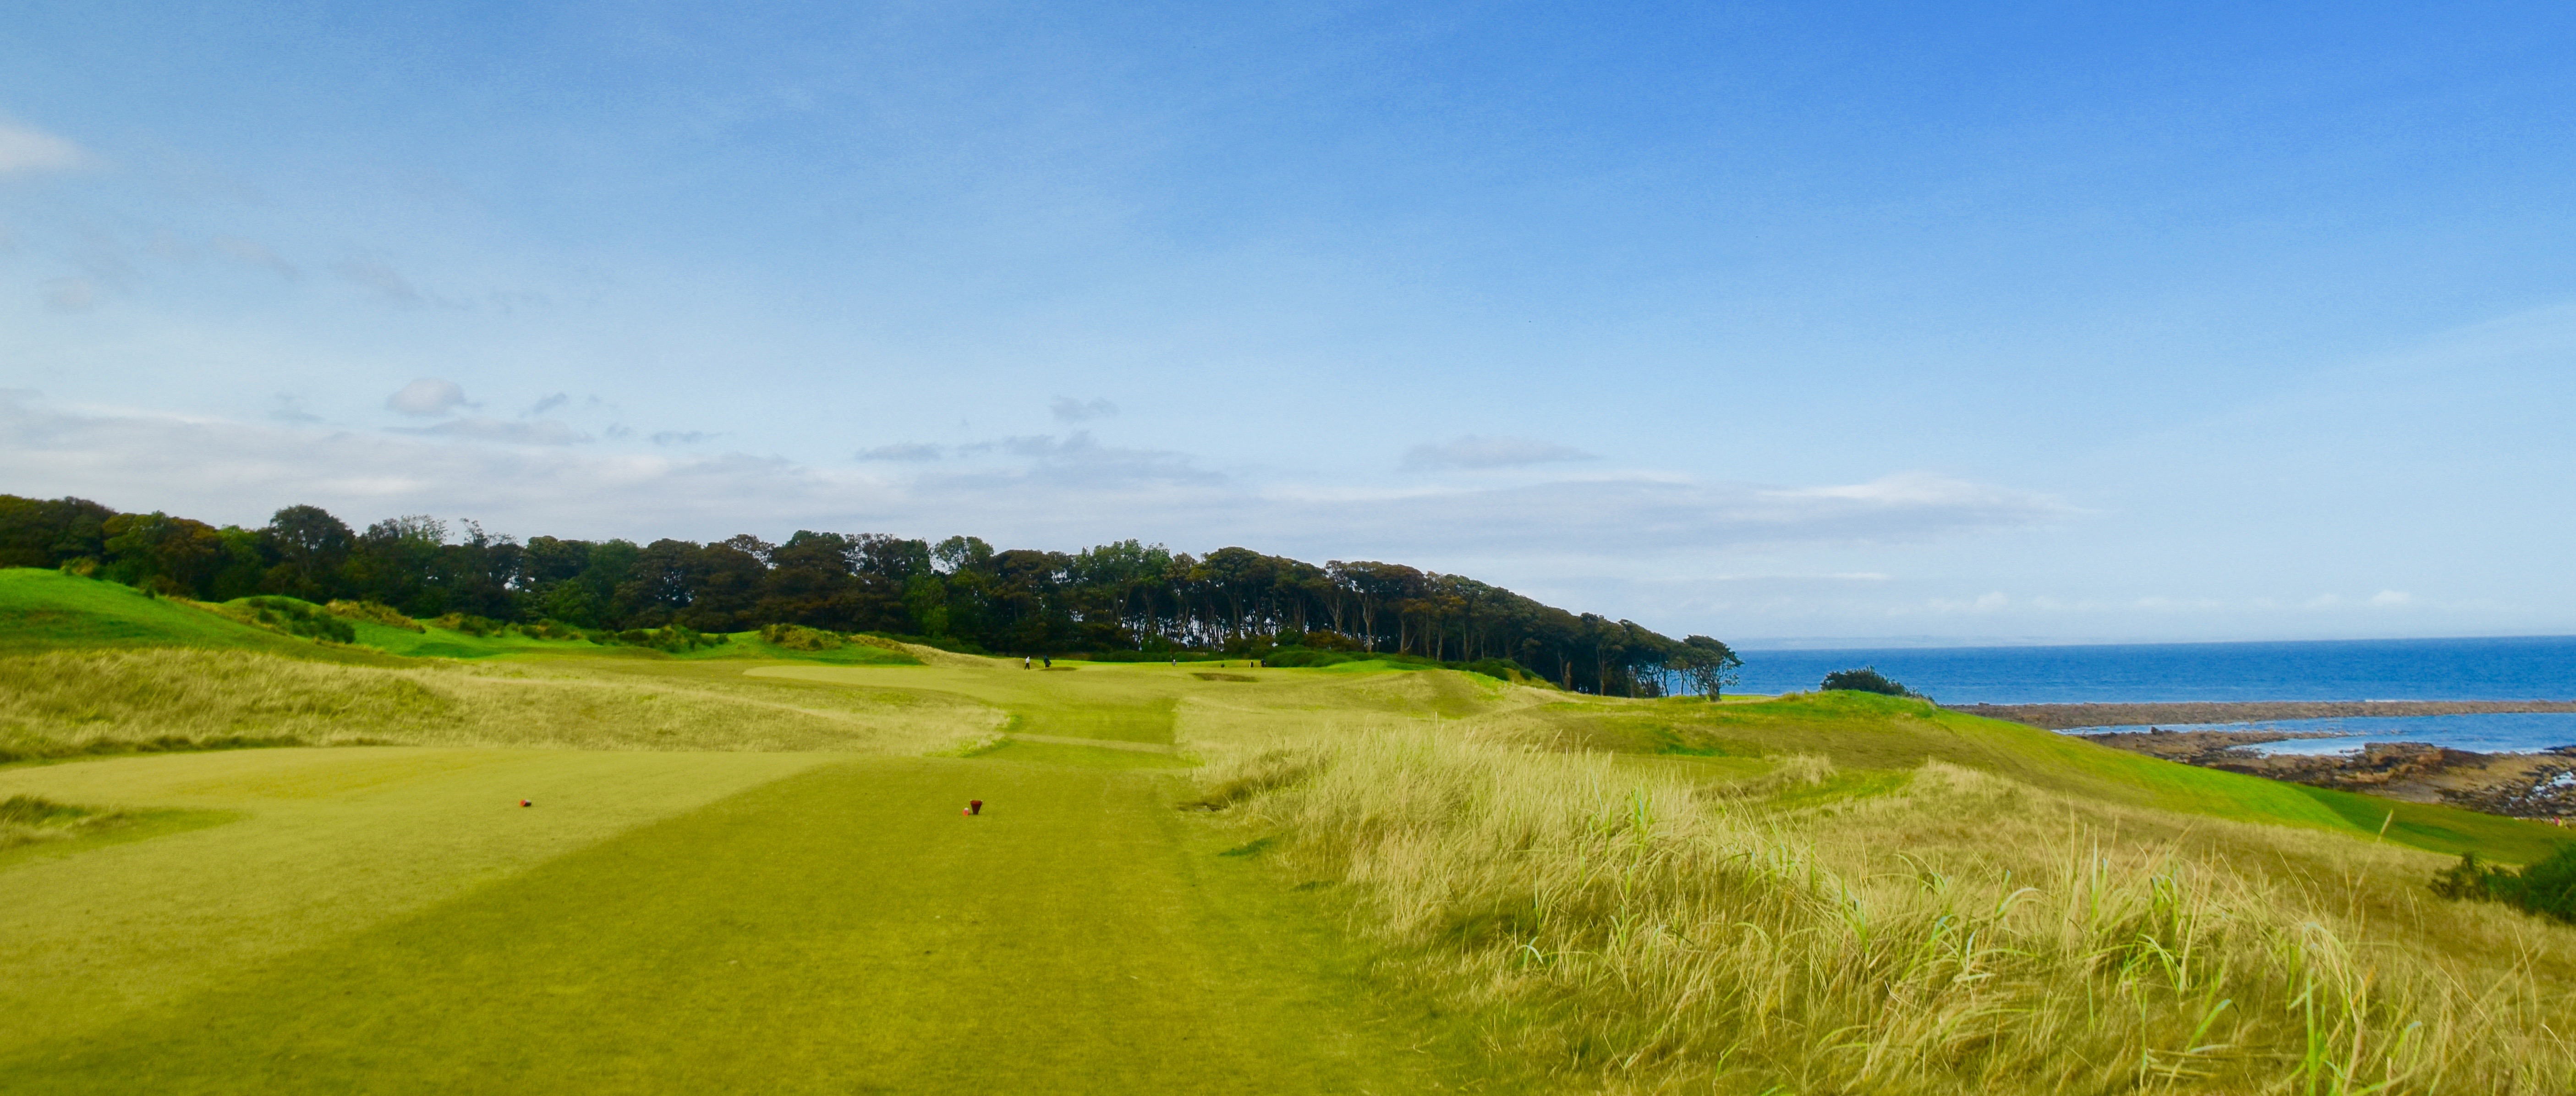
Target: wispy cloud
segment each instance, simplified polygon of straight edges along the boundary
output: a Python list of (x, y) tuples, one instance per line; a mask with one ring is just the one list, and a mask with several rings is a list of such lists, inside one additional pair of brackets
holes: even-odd
[(86, 278), (73, 277), (56, 279), (47, 283), (44, 298), (47, 307), (57, 312), (70, 313), (86, 312), (95, 307), (99, 298), (99, 290), (96, 283)]
[(397, 433), (454, 438), (525, 445), (556, 446), (589, 442), (591, 437), (561, 422), (550, 420), (502, 420), (476, 417), (458, 419), (423, 427), (395, 427), (389, 429)]
[(1120, 410), (1115, 404), (1105, 398), (1097, 398), (1087, 401), (1080, 401), (1066, 396), (1056, 396), (1050, 404), (1050, 412), (1057, 420), (1068, 423), (1077, 423), (1116, 416)]
[(1195, 467), (1186, 455), (1169, 451), (1103, 446), (1086, 431), (1077, 430), (1066, 436), (1042, 435), (1009, 437), (998, 443), (1004, 452), (1030, 461), (1029, 466), (1017, 472), (969, 474), (960, 478), (989, 482), (997, 476), (1029, 478), (1062, 487), (1101, 487), (1131, 483), (1215, 484), (1225, 477)]
[(319, 416), (312, 414), (303, 408), (300, 399), (290, 394), (281, 393), (276, 396), (267, 417), (274, 421), (295, 425), (319, 424), (325, 421)]
[(1266, 513), (1289, 536), (1298, 524), (1311, 523), (1372, 541), (1415, 551), (1470, 549), (1481, 552), (1621, 555), (1758, 546), (1907, 543), (1984, 530), (2030, 526), (2070, 512), (2048, 496), (1953, 480), (1948, 492), (1921, 491), (1886, 494), (1838, 488), (1780, 490), (1745, 484), (1637, 477), (1566, 479), (1488, 490), (1442, 490), (1357, 498), (1274, 499)]
[(249, 239), (233, 236), (215, 236), (207, 245), (216, 252), (245, 264), (265, 269), (289, 281), (301, 280), (302, 271), (265, 246)]
[(1403, 469), (1416, 471), (1446, 469), (1490, 469), (1590, 459), (1592, 455), (1567, 446), (1527, 438), (1466, 435), (1444, 442), (1419, 444), (1408, 450), (1402, 463)]
[(530, 417), (540, 415), (556, 408), (564, 406), (570, 402), (570, 398), (567, 393), (558, 392), (542, 398), (533, 405), (527, 413)]
[(385, 302), (400, 305), (419, 305), (428, 299), (401, 273), (383, 259), (372, 255), (361, 254), (348, 257), (331, 265), (332, 272), (347, 282), (370, 291)]
[(77, 168), (88, 162), (89, 157), (80, 147), (61, 137), (0, 118), (0, 175)]
[[(1202, 544), (1241, 543), (1305, 558), (1398, 558), (1440, 567), (1442, 560), (1503, 561), (1485, 574), (1560, 572), (1572, 559), (1631, 565), (1734, 548), (1841, 546), (1917, 541), (2041, 524), (2069, 512), (2046, 496), (1951, 480), (1887, 490), (1884, 483), (1792, 488), (1668, 479), (1596, 477), (1484, 490), (1451, 489), (1361, 494), (1325, 487), (1263, 486), (1200, 467), (1184, 453), (1103, 445), (1086, 433), (1012, 437), (970, 464), (907, 463), (935, 445), (889, 446), (871, 467), (822, 468), (737, 454), (615, 453), (576, 447), (585, 436), (555, 421), (464, 418), (391, 432), (331, 430), (312, 423), (249, 423), (47, 410), (23, 396), (0, 397), (0, 461), (17, 493), (76, 493), (118, 505), (245, 521), (289, 501), (344, 502), (363, 514), (472, 511), (515, 534), (720, 536), (748, 528), (827, 528), (926, 535), (971, 530), (994, 541), (1068, 548), (1131, 535)], [(1878, 573), (1818, 571), (1813, 577), (1877, 587)]]
[(943, 457), (943, 447), (928, 443), (895, 443), (862, 450), (855, 454), (855, 458), (860, 461), (915, 462), (935, 461)]
[(697, 444), (720, 436), (714, 433), (698, 431), (661, 431), (650, 435), (649, 439), (654, 445), (664, 446)]
[(414, 416), (427, 417), (447, 414), (461, 407), (470, 407), (462, 387), (451, 381), (434, 378), (415, 379), (388, 397), (385, 404), (387, 409)]

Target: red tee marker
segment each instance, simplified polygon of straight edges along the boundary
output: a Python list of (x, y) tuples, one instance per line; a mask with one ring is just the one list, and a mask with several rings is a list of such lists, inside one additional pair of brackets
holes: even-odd
[(982, 800), (970, 800), (967, 809), (967, 813), (971, 816), (980, 814), (982, 804)]
[(520, 804), (524, 808), (531, 807), (533, 803), (529, 800), (523, 799)]

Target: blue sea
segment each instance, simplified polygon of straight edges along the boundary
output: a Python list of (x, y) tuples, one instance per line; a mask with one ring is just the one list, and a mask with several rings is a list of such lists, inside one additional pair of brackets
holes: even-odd
[[(2501, 638), (2173, 644), (1743, 651), (1742, 692), (1773, 693), (1814, 689), (1829, 671), (1868, 666), (1944, 704), (2101, 703), (2207, 701), (2576, 699), (2576, 637)], [(2260, 725), (2288, 730), (2342, 729), (2353, 737), (2286, 743), (2271, 748), (2309, 752), (2355, 748), (2370, 741), (2414, 741), (2482, 751), (2531, 751), (2576, 743), (2576, 713), (2283, 721)]]

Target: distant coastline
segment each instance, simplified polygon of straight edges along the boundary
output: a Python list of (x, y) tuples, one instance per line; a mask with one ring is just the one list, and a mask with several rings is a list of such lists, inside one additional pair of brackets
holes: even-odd
[(2053, 730), (2099, 727), (2224, 724), (2297, 719), (2524, 713), (2576, 713), (2576, 700), (2480, 701), (2433, 701), (2310, 701), (1977, 704), (1952, 705), (1953, 710)]
[[(1742, 649), (1741, 692), (1766, 694), (1814, 689), (1826, 673), (1868, 665), (1919, 693), (1951, 706), (1988, 705), (2349, 703), (2375, 700), (2455, 703), (2576, 700), (2576, 637), (2452, 639), (1774, 651)], [(2408, 714), (2529, 712), (2535, 709), (2421, 709)]]

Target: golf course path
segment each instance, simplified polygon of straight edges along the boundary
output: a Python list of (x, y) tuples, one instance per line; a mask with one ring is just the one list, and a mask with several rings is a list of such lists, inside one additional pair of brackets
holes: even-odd
[[(836, 1092), (1393, 1092), (1440, 1089), (1441, 1060), (1407, 1048), (1430, 1039), (1422, 1015), (1389, 1015), (1363, 985), (1358, 955), (1319, 911), (1250, 858), (1219, 855), (1224, 837), (1172, 808), (1180, 783), (1155, 771), (979, 759), (857, 759), (802, 771), (570, 853), (508, 879), (95, 1030), (0, 1050), (9, 1091)], [(960, 814), (967, 799), (984, 800), (981, 817)]]

